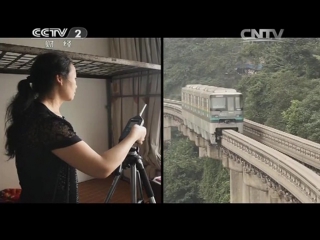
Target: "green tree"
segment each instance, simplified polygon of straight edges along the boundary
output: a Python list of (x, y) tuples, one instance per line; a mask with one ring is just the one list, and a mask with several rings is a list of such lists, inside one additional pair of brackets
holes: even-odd
[(199, 192), (199, 186), (202, 178), (203, 170), (203, 163), (202, 159), (199, 159), (194, 150), (193, 146), (190, 141), (184, 138), (178, 137), (180, 138), (172, 138), (171, 143), (168, 148), (164, 152), (164, 160), (163, 164), (164, 170), (164, 176), (163, 180), (164, 188), (164, 202), (169, 203), (202, 203), (203, 201)]
[(204, 167), (203, 178), (200, 187), (200, 192), (202, 197), (206, 203), (230, 203), (230, 177), (227, 169), (223, 168), (221, 161), (209, 158), (206, 158), (202, 160), (206, 161), (205, 162)]
[(176, 131), (172, 131), (172, 136), (171, 143), (164, 151), (164, 202), (169, 203), (225, 203), (230, 201), (230, 194), (229, 175), (227, 170), (223, 168), (221, 162), (219, 161), (208, 158), (199, 158), (198, 147), (195, 147), (194, 143), (185, 138), (182, 134)]
[(320, 81), (315, 80), (313, 83), (317, 83), (313, 90), (309, 92), (307, 96), (301, 101), (293, 100), (290, 107), (282, 113), (283, 118), (286, 124), (286, 131), (290, 133), (315, 142), (320, 143), (320, 111), (319, 113), (320, 105), (320, 84), (319, 86)]

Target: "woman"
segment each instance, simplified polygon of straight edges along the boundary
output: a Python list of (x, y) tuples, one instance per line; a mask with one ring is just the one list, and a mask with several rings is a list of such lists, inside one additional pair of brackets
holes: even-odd
[(15, 158), (18, 175), (22, 191), (20, 201), (24, 203), (78, 203), (77, 178), (76, 169), (95, 178), (106, 178), (123, 162), (132, 145), (136, 142), (142, 144), (146, 134), (146, 129), (141, 126), (135, 125), (128, 136), (117, 145), (100, 155), (87, 145), (74, 131), (72, 126), (60, 113), (61, 103), (73, 100), (76, 90), (76, 69), (68, 57), (58, 52), (44, 53), (37, 57), (30, 70), (30, 76), (18, 83), (18, 92), (8, 107), (6, 117), (6, 124), (10, 125), (6, 130), (6, 154), (10, 159)]

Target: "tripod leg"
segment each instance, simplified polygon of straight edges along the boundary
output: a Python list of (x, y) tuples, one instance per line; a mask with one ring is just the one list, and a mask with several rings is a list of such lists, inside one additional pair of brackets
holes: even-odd
[(144, 202), (143, 190), (142, 185), (141, 179), (139, 171), (137, 171), (136, 174), (137, 174), (137, 178), (139, 190), (139, 194), (140, 198), (139, 200), (143, 202)]
[(105, 203), (108, 203), (113, 195), (116, 188), (118, 182), (121, 176), (121, 174), (123, 170), (122, 171), (122, 166), (120, 165), (117, 169), (115, 175), (116, 173), (116, 175), (113, 181), (109, 191), (105, 200)]
[(156, 203), (154, 196), (154, 195), (150, 182), (146, 173), (141, 159), (138, 159), (136, 165), (141, 177), (141, 179), (145, 188), (147, 195), (150, 200), (150, 203)]
[(134, 163), (135, 164), (131, 164), (131, 185), (132, 199), (132, 203), (137, 203), (137, 199), (136, 182), (136, 164)]

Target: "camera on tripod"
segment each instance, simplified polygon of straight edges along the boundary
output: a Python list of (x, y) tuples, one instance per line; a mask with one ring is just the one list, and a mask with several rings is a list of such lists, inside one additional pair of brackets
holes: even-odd
[[(115, 179), (114, 179), (110, 189), (105, 200), (105, 204), (109, 202), (116, 188), (118, 182), (124, 169), (131, 168), (131, 178), (130, 182), (131, 188), (131, 193), (132, 203), (145, 203), (143, 199), (143, 190), (142, 185), (145, 189), (150, 203), (156, 203), (151, 185), (143, 165), (142, 157), (139, 154), (139, 148), (132, 146), (127, 156), (123, 162), (115, 171)], [(135, 124), (143, 126), (144, 122), (142, 115), (147, 105), (145, 104), (140, 114), (134, 117), (130, 118), (128, 122), (119, 139), (119, 143), (130, 133), (131, 129)], [(139, 184), (139, 200), (137, 197), (137, 180)]]

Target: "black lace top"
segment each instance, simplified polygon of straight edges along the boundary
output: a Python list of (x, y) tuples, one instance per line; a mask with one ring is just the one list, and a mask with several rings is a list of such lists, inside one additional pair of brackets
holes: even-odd
[(78, 203), (78, 186), (76, 169), (72, 167), (52, 153), (52, 150), (66, 147), (81, 141), (74, 131), (72, 126), (69, 122), (53, 113), (43, 104), (35, 100), (31, 107), (27, 111), (24, 118), (18, 124), (19, 138), (16, 155), (16, 165), (21, 188), (22, 189), (20, 202), (27, 203)]

